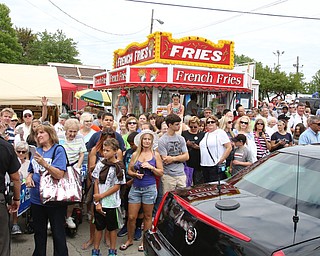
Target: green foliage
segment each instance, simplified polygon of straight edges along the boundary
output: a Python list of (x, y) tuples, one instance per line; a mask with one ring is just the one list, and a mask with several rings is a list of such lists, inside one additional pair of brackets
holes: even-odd
[(21, 59), (22, 53), (22, 48), (18, 41), (17, 35), (13, 27), (12, 26), (11, 19), (9, 16), (10, 11), (8, 7), (4, 4), (0, 4), (0, 62), (5, 63), (19, 63)]
[(307, 83), (305, 90), (306, 88), (306, 93), (311, 94), (316, 93), (314, 92), (319, 92), (320, 94), (320, 70), (318, 70), (314, 76), (313, 76), (311, 81), (308, 85)]
[(76, 64), (81, 64), (79, 59), (75, 58), (80, 54), (76, 48), (76, 43), (71, 38), (67, 38), (65, 34), (60, 30), (54, 33), (50, 33), (46, 31), (41, 33), (37, 33), (37, 40), (31, 41), (28, 45), (28, 49), (26, 57), (27, 64), (31, 64), (35, 65), (40, 64), (45, 64), (49, 62), (67, 63)]

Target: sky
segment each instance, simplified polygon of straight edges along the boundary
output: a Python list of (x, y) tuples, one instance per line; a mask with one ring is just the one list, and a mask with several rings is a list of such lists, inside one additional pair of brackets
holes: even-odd
[[(211, 0), (145, 0), (150, 3), (135, 2), (131, 0), (12, 0), (0, 0), (9, 7), (11, 20), (14, 26), (19, 27), (30, 28), (34, 33), (46, 31), (53, 33), (60, 29), (70, 38), (77, 42), (77, 48), (80, 53), (79, 57), (83, 65), (99, 66), (106, 69), (112, 69), (113, 51), (124, 48), (132, 42), (145, 42), (150, 32), (152, 8), (154, 9), (153, 32), (158, 31), (170, 32), (175, 39), (187, 36), (199, 36), (216, 43), (220, 40), (230, 40), (235, 42), (235, 54), (251, 57), (265, 66), (273, 68), (279, 63), (282, 71), (295, 73), (297, 69), (305, 75), (305, 81), (309, 82), (320, 68), (320, 15), (319, 2), (315, 0), (225, 0), (221, 1)], [(282, 17), (231, 12), (232, 11), (250, 12), (284, 16), (291, 16), (306, 17), (315, 19)], [(160, 3), (210, 8), (210, 10), (155, 4)], [(162, 26), (156, 19), (163, 21)], [(299, 65), (297, 65), (297, 57), (299, 57)], [(212, 9), (227, 10), (220, 11)]]

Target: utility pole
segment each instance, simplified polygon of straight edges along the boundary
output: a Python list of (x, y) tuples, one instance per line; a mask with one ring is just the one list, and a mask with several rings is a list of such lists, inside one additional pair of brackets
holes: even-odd
[(280, 56), (284, 54), (286, 52), (283, 51), (281, 52), (278, 50), (275, 52), (272, 53), (277, 56), (277, 68), (280, 68), (280, 64), (279, 59), (280, 61)]
[[(301, 67), (302, 69), (303, 65), (300, 66), (299, 60), (299, 56), (297, 56), (297, 62), (294, 64), (293, 65), (296, 69), (296, 75), (300, 74), (299, 73), (299, 68)], [(298, 96), (298, 92), (296, 90), (296, 98)]]

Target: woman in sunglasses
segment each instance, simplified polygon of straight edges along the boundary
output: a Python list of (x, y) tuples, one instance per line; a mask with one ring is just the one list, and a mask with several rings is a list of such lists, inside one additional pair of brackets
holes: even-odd
[(183, 104), (180, 103), (180, 95), (177, 93), (173, 93), (171, 99), (172, 97), (172, 102), (167, 105), (167, 114), (174, 114), (178, 115), (183, 121), (184, 112), (184, 108)]
[(254, 163), (257, 159), (257, 150), (254, 138), (254, 135), (252, 131), (251, 121), (250, 117), (246, 116), (241, 116), (243, 117), (238, 118), (234, 127), (234, 135), (243, 134), (247, 137), (247, 141), (246, 143), (248, 148), (252, 155), (252, 159)]
[(254, 129), (254, 138), (257, 150), (257, 158), (258, 160), (265, 156), (269, 154), (271, 149), (271, 144), (269, 135), (266, 132), (266, 125), (264, 119), (260, 118), (257, 118), (255, 122)]
[(182, 132), (182, 134), (181, 134), (184, 138), (185, 139), (188, 150), (189, 156), (189, 160), (186, 162), (187, 166), (191, 167), (194, 169), (193, 176), (193, 185), (199, 184), (203, 183), (203, 175), (200, 166), (200, 149), (199, 144), (202, 139), (203, 138), (205, 133), (204, 132), (199, 130), (200, 125), (200, 121), (198, 117), (194, 116), (192, 116), (189, 120), (188, 125), (189, 129)]
[(128, 132), (127, 133), (122, 135), (122, 137), (124, 141), (126, 149), (130, 149), (130, 144), (128, 142), (128, 137), (132, 132), (136, 132), (137, 131), (139, 126), (138, 127), (138, 122), (137, 118), (131, 116), (127, 118), (125, 126)]
[(200, 148), (200, 163), (204, 178), (204, 182), (210, 182), (219, 180), (224, 179), (227, 177), (225, 173), (226, 168), (225, 164), (226, 160), (230, 153), (232, 149), (231, 143), (229, 138), (227, 134), (224, 130), (220, 129), (217, 117), (212, 115), (206, 118), (206, 125), (207, 131), (202, 139), (199, 144)]
[[(28, 174), (28, 169), (30, 162), (28, 159), (29, 149), (27, 142), (23, 141), (19, 141), (15, 146), (15, 151), (20, 162), (21, 166), (19, 170), (20, 180), (21, 183), (24, 183), (26, 178)], [(13, 212), (12, 215), (12, 226), (11, 235), (21, 234), (22, 232), (19, 225), (18, 224), (18, 219), (17, 212)]]

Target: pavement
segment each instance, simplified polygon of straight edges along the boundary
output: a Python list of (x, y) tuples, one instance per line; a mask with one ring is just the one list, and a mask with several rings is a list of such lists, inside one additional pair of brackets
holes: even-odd
[[(84, 215), (83, 222), (79, 225), (77, 233), (74, 238), (67, 237), (67, 244), (70, 256), (79, 256), (77, 255), (85, 256), (83, 255), (90, 256), (91, 254), (92, 246), (86, 250), (82, 250), (81, 247), (82, 244), (89, 239), (89, 224)], [(34, 241), (33, 234), (21, 234), (12, 236), (11, 249), (11, 255), (23, 255), (25, 256), (32, 255), (34, 248)], [(134, 245), (129, 247), (126, 251), (120, 251), (119, 248), (122, 243), (125, 243), (127, 236), (125, 236), (117, 239), (117, 247), (118, 255), (139, 256), (144, 256), (144, 252), (138, 252), (138, 247), (142, 241), (134, 241)], [(53, 255), (53, 244), (52, 237), (48, 232), (47, 249), (47, 255)], [(108, 249), (105, 243), (102, 241), (100, 245), (100, 248), (102, 255), (108, 255)], [(19, 224), (23, 232), (25, 230), (24, 219), (23, 217), (19, 217)]]

